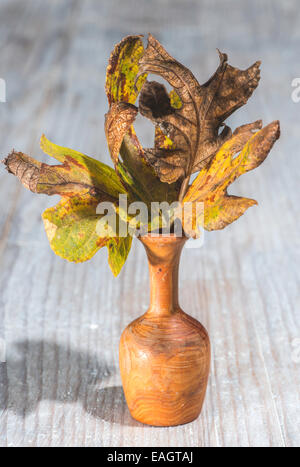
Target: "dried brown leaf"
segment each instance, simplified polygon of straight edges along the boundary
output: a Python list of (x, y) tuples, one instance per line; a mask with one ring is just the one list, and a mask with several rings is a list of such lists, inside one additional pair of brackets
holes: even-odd
[(169, 97), (163, 85), (156, 82), (145, 82), (141, 91), (139, 109), (143, 115), (149, 118), (157, 124), (165, 135), (173, 141), (176, 149), (176, 154), (184, 159), (180, 170), (176, 169), (176, 174), (166, 168), (166, 161), (172, 167), (173, 155), (168, 159), (170, 149), (166, 149), (163, 157), (161, 150), (148, 152), (148, 160), (154, 167), (158, 176), (163, 177), (164, 181), (170, 181), (183, 176), (188, 176), (192, 173), (208, 166), (212, 158), (223, 143), (231, 137), (231, 130), (226, 125), (219, 135), (219, 129), (223, 125), (223, 121), (237, 109), (245, 104), (258, 84), (260, 61), (256, 63), (246, 70), (240, 70), (227, 64), (227, 55), (219, 52), (220, 58), (220, 64), (216, 72), (202, 87), (191, 72), (171, 56), (153, 36), (149, 35), (147, 48), (139, 63), (139, 74), (152, 73), (160, 75), (172, 86), (182, 105), (175, 109), (171, 104)]
[(108, 112), (105, 116), (105, 132), (108, 145), (111, 156), (115, 165), (117, 163), (122, 142), (125, 135), (131, 127), (136, 117), (138, 110), (134, 105), (124, 102), (118, 102), (112, 104)]

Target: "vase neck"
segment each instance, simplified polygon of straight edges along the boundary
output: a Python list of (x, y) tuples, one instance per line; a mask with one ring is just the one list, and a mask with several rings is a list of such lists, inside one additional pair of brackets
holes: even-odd
[(148, 315), (166, 315), (171, 314), (179, 310), (178, 295), (178, 277), (180, 257), (183, 246), (187, 238), (185, 237), (168, 236), (164, 237), (163, 236), (155, 237), (149, 235), (139, 238), (145, 248), (148, 257), (150, 281), (150, 306), (147, 312)]

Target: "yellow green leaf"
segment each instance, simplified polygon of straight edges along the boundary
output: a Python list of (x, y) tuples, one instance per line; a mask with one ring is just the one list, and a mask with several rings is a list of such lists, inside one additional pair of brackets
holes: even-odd
[(128, 235), (127, 237), (112, 237), (108, 240), (107, 245), (109, 255), (108, 260), (109, 264), (114, 276), (117, 276), (120, 272), (126, 260), (128, 255), (131, 248), (132, 240), (132, 236)]
[(142, 86), (146, 78), (147, 74), (142, 74), (136, 82), (136, 78), (139, 68), (138, 63), (144, 52), (143, 44), (140, 36), (127, 36), (119, 43), (115, 47), (110, 57), (106, 75), (106, 83), (105, 88), (109, 104), (117, 102), (125, 102), (134, 104)]
[[(233, 183), (235, 179), (244, 173), (257, 167), (264, 161), (280, 133), (278, 121), (274, 121), (253, 135), (252, 130), (260, 126), (261, 122), (256, 122), (239, 128), (227, 142), (225, 142), (214, 157), (209, 167), (201, 171), (189, 188), (186, 195), (183, 200), (183, 204), (189, 202), (195, 203), (199, 202), (204, 203), (204, 227), (208, 230), (213, 230), (222, 229), (229, 224), (238, 218), (251, 206), (258, 203), (254, 200), (241, 197), (229, 196), (227, 192), (228, 186)], [(240, 151), (236, 157), (235, 154)]]
[[(112, 232), (117, 236), (117, 226), (119, 222), (118, 212), (124, 219), (125, 214), (120, 212), (119, 200), (118, 195), (127, 193), (116, 174), (111, 168), (77, 152), (53, 144), (43, 137), (41, 146), (46, 152), (59, 160), (62, 164), (53, 166), (39, 162), (26, 154), (13, 152), (4, 160), (7, 170), (19, 178), (25, 187), (36, 193), (42, 193), (50, 195), (57, 194), (62, 196), (61, 201), (55, 206), (46, 210), (43, 214), (45, 228), (51, 247), (56, 254), (70, 261), (77, 262), (82, 262), (91, 258), (102, 246), (107, 245), (109, 239), (110, 264), (115, 276), (119, 272), (129, 252), (131, 241), (126, 241), (117, 237), (100, 236), (97, 232), (97, 225), (102, 216), (96, 212), (98, 204), (103, 201), (108, 201), (113, 203), (116, 214), (116, 232)], [(125, 222), (129, 220), (125, 217)]]
[(175, 108), (176, 109), (180, 109), (182, 106), (182, 102), (180, 98), (176, 92), (175, 90), (171, 90), (169, 95), (170, 97), (170, 102), (171, 106)]
[(88, 194), (83, 194), (69, 198), (62, 198), (60, 202), (55, 206), (48, 209), (42, 215), (47, 236), (51, 247), (56, 254), (69, 261), (76, 262), (83, 262), (89, 259), (102, 247), (106, 244), (108, 238), (100, 238), (96, 231), (97, 223), (102, 216), (95, 213), (99, 201)]

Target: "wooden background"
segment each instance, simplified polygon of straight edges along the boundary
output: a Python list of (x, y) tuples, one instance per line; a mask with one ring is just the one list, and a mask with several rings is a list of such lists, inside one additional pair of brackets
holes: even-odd
[[(13, 147), (46, 161), (39, 148), (39, 137), (43, 132), (56, 143), (70, 147), (109, 162), (103, 128), (107, 105), (104, 90), (105, 66), (111, 49), (124, 35), (152, 32), (176, 58), (192, 69), (203, 83), (217, 67), (216, 47), (228, 53), (231, 65), (245, 68), (259, 58), (263, 62), (261, 83), (248, 105), (229, 119), (232, 127), (261, 118), (267, 123), (275, 119), (281, 119), (282, 136), (262, 168), (239, 179), (230, 192), (256, 198), (260, 206), (251, 208), (241, 219), (223, 231), (206, 234), (203, 248), (184, 250), (181, 267), (181, 302), (184, 309), (203, 323), (209, 331), (213, 349), (212, 366), (204, 409), (199, 419), (188, 425), (172, 428), (155, 428), (142, 425), (131, 419), (124, 401), (118, 369), (118, 343), (121, 332), (128, 323), (148, 308), (148, 276), (146, 258), (141, 246), (135, 241), (127, 263), (119, 278), (113, 279), (106, 261), (107, 253), (103, 248), (91, 261), (81, 265), (70, 264), (55, 256), (49, 247), (40, 217), (45, 208), (55, 204), (56, 198), (32, 195), (0, 167), (0, 278), (1, 346), (6, 342), (7, 362), (0, 364), (0, 445), (9, 446), (300, 446), (300, 414), (299, 391), (300, 378), (299, 267), (299, 171), (300, 105), (291, 100), (291, 81), (300, 75), (300, 6), (297, 0), (202, 1), (190, 0), (0, 0), (0, 78), (5, 79), (7, 87), (7, 103), (0, 103), (0, 154), (4, 157)], [(151, 123), (139, 121), (136, 127), (143, 143), (152, 144)]]

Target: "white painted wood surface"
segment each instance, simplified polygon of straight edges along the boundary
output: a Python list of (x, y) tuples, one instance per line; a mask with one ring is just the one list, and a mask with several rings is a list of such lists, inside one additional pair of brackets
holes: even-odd
[[(0, 77), (7, 81), (7, 103), (0, 103), (0, 154), (4, 156), (14, 147), (46, 161), (39, 148), (39, 136), (44, 132), (51, 140), (109, 162), (103, 128), (106, 103), (104, 84), (106, 62), (113, 45), (127, 34), (153, 32), (173, 55), (192, 69), (202, 83), (215, 70), (217, 63), (216, 47), (229, 54), (231, 64), (245, 68), (257, 59), (263, 61), (261, 84), (247, 105), (231, 118), (232, 127), (263, 117), (265, 123), (277, 118), (281, 119), (282, 137), (262, 167), (238, 180), (230, 191), (257, 199), (260, 206), (252, 208), (238, 221), (223, 231), (207, 234), (202, 249), (184, 249), (181, 267), (181, 302), (184, 310), (200, 320), (208, 329), (213, 347), (212, 367), (205, 404), (199, 420), (185, 426), (165, 428), (143, 426), (131, 419), (124, 401), (118, 369), (118, 342), (122, 330), (130, 321), (146, 310), (148, 302), (148, 280), (145, 254), (136, 241), (123, 272), (117, 280), (112, 277), (106, 261), (106, 251), (100, 251), (91, 261), (81, 265), (68, 264), (53, 254), (48, 245), (40, 217), (43, 210), (57, 202), (55, 198), (34, 195), (22, 188), (13, 177), (0, 170), (0, 287), (1, 337), (7, 345), (7, 363), (0, 363), (0, 445), (5, 446), (300, 446), (300, 433), (299, 210), (299, 171), (300, 105), (291, 100), (291, 80), (300, 76), (300, 9), (297, 0), (232, 1), (158, 0), (0, 0)], [(151, 126), (140, 121), (137, 128), (142, 140), (151, 143)]]

